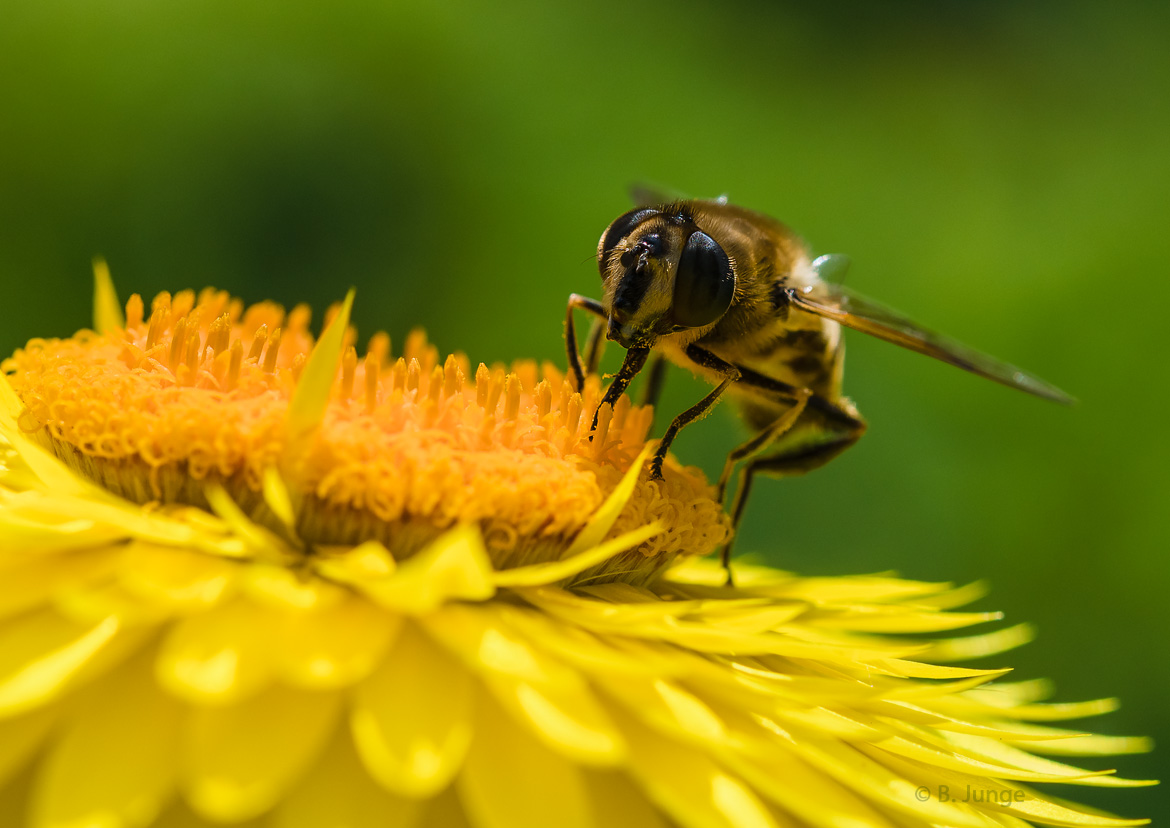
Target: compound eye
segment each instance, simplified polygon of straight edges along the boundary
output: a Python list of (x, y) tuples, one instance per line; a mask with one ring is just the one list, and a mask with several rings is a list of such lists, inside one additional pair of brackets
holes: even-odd
[(715, 322), (730, 306), (734, 293), (735, 277), (729, 258), (722, 248), (709, 236), (699, 230), (689, 236), (681, 254), (676, 273), (673, 302), (674, 322), (686, 328), (701, 327)]
[(655, 208), (637, 208), (624, 214), (611, 223), (600, 239), (597, 256), (599, 271), (602, 277), (606, 278), (609, 261), (616, 245), (646, 219), (659, 214), (659, 210)]

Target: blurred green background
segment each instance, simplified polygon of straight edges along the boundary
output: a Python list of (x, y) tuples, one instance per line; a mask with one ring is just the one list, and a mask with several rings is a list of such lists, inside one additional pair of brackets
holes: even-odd
[[(251, 300), (310, 301), (319, 310), (356, 284), (361, 334), (425, 325), (438, 345), (486, 361), (532, 356), (562, 360), (561, 319), (569, 292), (599, 293), (593, 254), (600, 230), (627, 206), (627, 185), (645, 179), (705, 197), (719, 194), (786, 220), (819, 252), (848, 252), (855, 262), (848, 283), (932, 325), (1060, 384), (1082, 401), (1067, 411), (859, 335), (850, 336), (846, 389), (870, 420), (870, 434), (838, 461), (805, 479), (759, 483), (739, 548), (808, 574), (895, 570), (914, 578), (992, 582), (986, 605), (1039, 625), (1039, 642), (1003, 658), (1021, 677), (1052, 676), (1063, 700), (1121, 695), (1123, 710), (1089, 725), (1111, 733), (1151, 734), (1170, 744), (1170, 572), (1167, 326), (1161, 315), (1170, 303), (1170, 4), (970, 2), (828, 3), (450, 3), (5, 0), (0, 38), (0, 351), (8, 353), (32, 336), (68, 334), (90, 322), (90, 257), (106, 255), (122, 295), (213, 284)], [(676, 452), (712, 472), (742, 434), (729, 405), (679, 439)], [(1170, 816), (1164, 790), (1068, 793), (1130, 816)], [(665, 404), (671, 413), (695, 400), (704, 387), (675, 370)], [(1168, 776), (1164, 753), (1116, 760), (1131, 777)]]

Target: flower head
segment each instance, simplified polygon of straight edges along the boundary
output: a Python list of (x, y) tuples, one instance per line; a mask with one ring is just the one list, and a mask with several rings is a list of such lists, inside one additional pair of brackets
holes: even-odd
[(949, 666), (952, 661), (1000, 652), (1028, 638), (1024, 627), (953, 639), (946, 633), (996, 616), (954, 611), (978, 590), (880, 577), (804, 578), (763, 568), (741, 567), (731, 588), (717, 567), (695, 558), (724, 539), (728, 523), (699, 474), (668, 463), (665, 482), (650, 482), (641, 468), (649, 413), (622, 401), (591, 442), (584, 422), (599, 396), (595, 377), (580, 395), (551, 367), (471, 371), (459, 356), (442, 361), (418, 336), (391, 362), (387, 340), (377, 337), (360, 363), (347, 341), (348, 301), (313, 348), (305, 310), (248, 309), (214, 292), (156, 298), (149, 321), (132, 298), (124, 319), (100, 289), (97, 333), (31, 343), (6, 364), (0, 403), (0, 773), (20, 824), (48, 827), (255, 824), (282, 826), (824, 826), (1134, 825), (1039, 795), (1030, 784), (1134, 785), (1105, 772), (1082, 770), (1043, 756), (1145, 750), (1144, 740), (1088, 735), (1049, 723), (1106, 711), (1110, 702), (1041, 706), (1045, 684), (1001, 681), (1004, 671)]

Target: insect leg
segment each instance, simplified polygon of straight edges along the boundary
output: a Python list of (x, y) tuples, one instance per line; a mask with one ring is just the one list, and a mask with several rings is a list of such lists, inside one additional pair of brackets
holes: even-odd
[(669, 447), (682, 428), (694, 421), (703, 417), (735, 380), (735, 376), (728, 376), (712, 391), (692, 407), (676, 416), (662, 438), (651, 462), (651, 480), (662, 480), (662, 466)]
[(606, 392), (594, 415), (591, 430), (596, 430), (598, 423), (598, 418), (601, 408), (607, 404), (613, 407), (628, 387), (630, 383), (644, 365), (650, 353), (650, 348), (629, 348), (622, 365)]
[(683, 427), (704, 416), (731, 384), (739, 380), (742, 372), (738, 367), (701, 348), (692, 345), (687, 348), (687, 356), (698, 365), (720, 374), (723, 378), (716, 388), (696, 404), (676, 417), (660, 441), (651, 463), (651, 480), (662, 480), (662, 467), (667, 453), (671, 444)]
[[(687, 357), (698, 366), (726, 375), (733, 370), (737, 373), (737, 385), (753, 390), (766, 399), (794, 404), (803, 392), (801, 388), (759, 373), (741, 365), (727, 362), (704, 348), (691, 344), (685, 349)], [(847, 432), (864, 431), (865, 423), (856, 413), (819, 395), (814, 395), (808, 398), (806, 410), (811, 413), (815, 412), (828, 428)]]
[(864, 432), (864, 425), (856, 431), (841, 438), (775, 455), (753, 458), (741, 468), (740, 479), (731, 508), (733, 535), (720, 551), (721, 562), (727, 574), (727, 584), (732, 584), (730, 561), (735, 538), (755, 476), (762, 473), (779, 476), (788, 476), (801, 474), (821, 466), (856, 442)]
[(652, 358), (648, 377), (644, 386), (639, 404), (643, 406), (656, 406), (665, 380), (667, 365), (665, 358), (661, 353), (655, 353)]
[(579, 308), (583, 309), (598, 317), (604, 317), (604, 310), (598, 301), (576, 294), (571, 294), (567, 305), (565, 325), (566, 345), (566, 350), (569, 368), (576, 381), (578, 390), (584, 389), (585, 372), (583, 371), (578, 347), (573, 316), (574, 309)]
[(591, 324), (586, 343), (584, 354), (584, 367), (586, 375), (595, 374), (599, 372), (599, 366), (605, 344), (605, 325), (601, 319), (594, 319)]
[(731, 511), (732, 521), (732, 534), (720, 551), (720, 560), (726, 574), (726, 584), (729, 586), (733, 585), (733, 577), (730, 563), (732, 548), (752, 485), (754, 479), (755, 465), (762, 461), (755, 459), (747, 463), (740, 471), (740, 481), (737, 487)]
[(781, 415), (770, 425), (749, 440), (734, 449), (729, 453), (717, 485), (717, 500), (723, 502), (728, 482), (736, 464), (741, 460), (753, 457), (766, 449), (780, 437), (794, 426), (806, 408), (808, 401), (813, 395), (809, 389), (800, 389), (795, 404)]

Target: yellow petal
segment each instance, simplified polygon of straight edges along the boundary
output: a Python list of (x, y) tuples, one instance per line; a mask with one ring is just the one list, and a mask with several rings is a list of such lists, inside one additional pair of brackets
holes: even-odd
[[(205, 819), (192, 811), (188, 805), (180, 799), (175, 799), (171, 805), (149, 828), (223, 828), (223, 823)], [(256, 819), (232, 823), (231, 828), (272, 828), (267, 820), (262, 817)], [(106, 828), (104, 825), (97, 828)]]
[(1041, 728), (1037, 727), (1032, 728), (1049, 734), (1050, 741), (1027, 741), (1027, 749), (1032, 752), (1051, 755), (1074, 756), (1097, 756), (1118, 755), (1150, 752), (1153, 748), (1152, 739), (1140, 737), (1088, 735), (1056, 728)]
[(594, 824), (606, 828), (667, 828), (663, 815), (653, 807), (642, 790), (638, 788), (624, 771), (613, 771), (588, 768), (583, 770), (589, 804)]
[(495, 584), (500, 587), (531, 586), (554, 583), (578, 574), (622, 552), (635, 547), (664, 530), (662, 524), (656, 522), (631, 531), (571, 557), (558, 561), (523, 566), (497, 572), (494, 576)]
[(939, 632), (967, 627), (979, 623), (1001, 619), (1003, 614), (998, 612), (947, 613), (935, 611), (918, 611), (905, 607), (847, 605), (843, 607), (834, 607), (833, 612), (819, 617), (810, 615), (806, 620), (815, 626), (873, 633), (910, 633)]
[(253, 522), (235, 502), (224, 488), (216, 483), (206, 486), (204, 494), (212, 510), (246, 546), (253, 557), (263, 560), (285, 562), (293, 553), (273, 532)]
[(722, 757), (725, 763), (763, 796), (775, 802), (804, 823), (832, 828), (891, 828), (893, 823), (846, 785), (839, 783), (811, 766), (796, 754), (800, 750), (773, 740), (759, 756), (748, 757), (729, 752)]
[[(970, 813), (972, 818), (985, 820), (987, 812), (1004, 811), (1020, 818), (1045, 824), (1075, 828), (1080, 826), (1102, 828), (1120, 828), (1146, 824), (1149, 820), (1127, 820), (1100, 813), (1089, 813), (1041, 798), (1026, 787), (1002, 782), (992, 778), (971, 776), (938, 769), (886, 755), (880, 759), (893, 770), (934, 792), (944, 785), (959, 801), (957, 807)], [(871, 746), (861, 745), (858, 750), (871, 755), (879, 751)], [(962, 799), (970, 799), (970, 804), (962, 803)]]
[(775, 828), (777, 823), (767, 808), (744, 782), (721, 768), (709, 754), (665, 738), (624, 715), (620, 720), (630, 743), (630, 770), (649, 798), (675, 821), (689, 828)]
[(376, 672), (355, 688), (350, 727), (362, 759), (370, 774), (386, 789), (405, 797), (431, 798), (448, 785), (462, 763), (471, 737), (471, 678), (466, 668), (408, 624)]
[(701, 652), (735, 655), (766, 654), (822, 660), (829, 658), (851, 662), (919, 651), (922, 647), (916, 644), (886, 643), (875, 639), (846, 645), (827, 644), (801, 641), (795, 635), (745, 632), (712, 626), (701, 620), (680, 620), (677, 616), (691, 610), (686, 606), (671, 606), (677, 602), (656, 600), (635, 604), (621, 605), (580, 597), (564, 590), (540, 587), (527, 590), (524, 595), (540, 608), (566, 620), (596, 631), (667, 642)]
[(172, 795), (176, 780), (180, 714), (179, 705), (160, 691), (151, 679), (149, 660), (141, 655), (103, 679), (75, 720), (53, 747), (40, 774), (32, 802), (32, 825), (36, 828), (70, 828), (93, 825), (149, 826)]
[(307, 441), (311, 439), (324, 416), (341, 357), (345, 331), (349, 322), (355, 291), (351, 288), (348, 292), (339, 312), (324, 331), (310, 354), (289, 405), (288, 418), (288, 454), (294, 466), (308, 447)]
[(295, 533), (296, 515), (293, 498), (288, 487), (276, 468), (270, 467), (264, 470), (262, 481), (262, 490), (265, 503), (285, 528)]
[(511, 718), (486, 698), (481, 698), (474, 740), (458, 780), (458, 789), (461, 801), (476, 828), (546, 828), (553, 823), (560, 828), (586, 828), (599, 824), (592, 818), (585, 783), (580, 770), (575, 764), (549, 750), (512, 722)]
[(316, 578), (305, 578), (301, 572), (287, 567), (263, 563), (254, 563), (244, 569), (240, 581), (244, 592), (258, 604), (278, 610), (299, 610), (322, 609), (340, 602), (348, 594), (348, 590)]
[(937, 786), (931, 788), (932, 794), (923, 798), (919, 790), (922, 780), (912, 781), (883, 763), (877, 762), (848, 744), (832, 740), (804, 741), (797, 746), (803, 759), (849, 789), (870, 799), (886, 808), (907, 815), (916, 823), (924, 822), (963, 828), (989, 828), (985, 817), (953, 801), (942, 800), (937, 794)]
[(456, 527), (438, 538), (422, 551), (403, 562), (390, 577), (361, 585), (373, 600), (390, 609), (413, 615), (429, 613), (445, 603), (455, 600), (483, 601), (496, 593), (493, 581), (494, 573), (478, 528), (469, 525)]
[(45, 609), (14, 618), (0, 628), (0, 716), (15, 715), (57, 697), (71, 684), (109, 664), (110, 658), (101, 658), (104, 649), (110, 647), (112, 657), (117, 649), (110, 646), (121, 627), (117, 618), (109, 617), (95, 624), (85, 625), (65, 618), (54, 611)]
[(109, 575), (115, 568), (121, 557), (121, 549), (108, 547), (53, 555), (30, 555), (12, 554), (0, 564), (0, 620), (44, 603), (67, 585), (79, 585), (95, 581)]
[(285, 630), (279, 642), (273, 642), (278, 651), (278, 671), (287, 682), (308, 689), (323, 689), (347, 686), (367, 676), (379, 662), (401, 625), (401, 616), (391, 614), (372, 604), (363, 597), (351, 594), (344, 599), (318, 610), (289, 613)]
[(1086, 770), (1040, 757), (999, 740), (954, 733), (946, 733), (946, 743), (968, 756), (972, 756), (998, 765), (1025, 769), (1040, 774), (1071, 780), (1081, 785), (1104, 787), (1143, 787), (1157, 783), (1146, 780), (1131, 780)]
[(127, 535), (124, 529), (98, 525), (95, 521), (78, 518), (67, 498), (61, 505), (39, 492), (25, 492), (14, 496), (0, 490), (0, 546), (15, 557), (21, 557), (54, 553), (70, 550), (84, 551), (100, 547), (108, 543), (121, 541)]
[(282, 632), (281, 615), (243, 600), (237, 600), (207, 612), (185, 619), (170, 631), (163, 643), (156, 666), (158, 680), (170, 691), (183, 698), (198, 704), (228, 704), (247, 697), (263, 689), (273, 676), (275, 656), (271, 644)]
[(1032, 625), (1024, 623), (987, 633), (932, 641), (929, 649), (922, 654), (922, 658), (932, 661), (943, 662), (951, 662), (964, 661), (998, 654), (1028, 643), (1035, 638), (1035, 630)]
[[(499, 607), (499, 611), (506, 617), (507, 623), (536, 646), (591, 674), (612, 674), (618, 680), (626, 676), (665, 677), (684, 668), (691, 659), (683, 656), (681, 651), (669, 650), (639, 641), (610, 636), (599, 635), (572, 625), (565, 624), (548, 615), (511, 607)], [(524, 595), (526, 591), (522, 590), (518, 593)]]
[(328, 553), (314, 559), (312, 563), (315, 571), (325, 578), (341, 583), (356, 586), (384, 579), (393, 574), (397, 568), (397, 563), (388, 550), (380, 542), (371, 540), (352, 548), (330, 549)]
[(240, 571), (239, 566), (228, 560), (190, 550), (139, 541), (130, 543), (126, 548), (119, 572), (120, 581), (130, 592), (180, 610), (208, 609), (229, 595)]
[(935, 748), (904, 738), (894, 736), (882, 739), (879, 749), (938, 768), (1007, 780), (1042, 782), (1075, 781), (1081, 784), (1090, 784), (1090, 777), (1098, 777), (1109, 771), (1099, 772), (1082, 771), (1066, 766), (1066, 770), (1056, 773), (1010, 766), (971, 757), (959, 749), (948, 750)]
[(620, 763), (625, 751), (623, 739), (580, 674), (530, 643), (503, 621), (507, 613), (494, 606), (453, 606), (420, 620), (426, 630), (459, 656), (468, 668), (478, 674), (500, 703), (519, 721), (527, 724), (535, 735), (549, 746), (580, 762), (597, 765)]
[(101, 258), (94, 258), (93, 265), (95, 283), (94, 290), (94, 331), (101, 334), (125, 327), (125, 318), (112, 281), (107, 263)]
[(426, 803), (425, 810), (419, 828), (475, 828), (473, 827), (453, 785), (438, 796)]
[(189, 716), (183, 783), (187, 800), (198, 813), (210, 820), (237, 821), (257, 816), (274, 806), (316, 758), (333, 731), (340, 700), (336, 694), (308, 692), (274, 685), (264, 692), (242, 703), (226, 707), (197, 707)]
[(17, 419), (26, 408), (4, 375), (0, 373), (0, 433), (19, 455), (21, 460), (36, 477), (50, 490), (61, 495), (84, 495), (108, 500), (109, 495), (96, 486), (89, 483), (73, 472), (59, 460), (27, 436), (17, 423)]
[(563, 556), (566, 559), (575, 557), (599, 545), (609, 532), (632, 495), (645, 462), (654, 446), (647, 446), (633, 462), (620, 481), (602, 504), (592, 515)]
[(55, 706), (47, 706), (15, 717), (0, 719), (0, 788), (3, 788), (12, 775), (18, 772), (24, 763), (38, 748), (56, 721), (60, 710)]
[(1083, 702), (1067, 703), (1055, 703), (1014, 707), (1011, 711), (1012, 717), (1028, 721), (1057, 721), (1071, 719), (1077, 719), (1104, 714), (1116, 710), (1119, 706), (1119, 700), (1114, 698), (1106, 698)]
[(375, 784), (362, 765), (345, 728), (338, 728), (316, 765), (277, 808), (272, 817), (274, 828), (414, 828), (421, 819), (424, 806), (421, 802), (396, 796)]
[(687, 739), (717, 743), (725, 740), (726, 734), (723, 723), (710, 707), (699, 698), (676, 684), (662, 679), (641, 680), (604, 676), (594, 678), (595, 682), (607, 690), (610, 698), (625, 707), (630, 715), (635, 716), (660, 731), (670, 732)]

